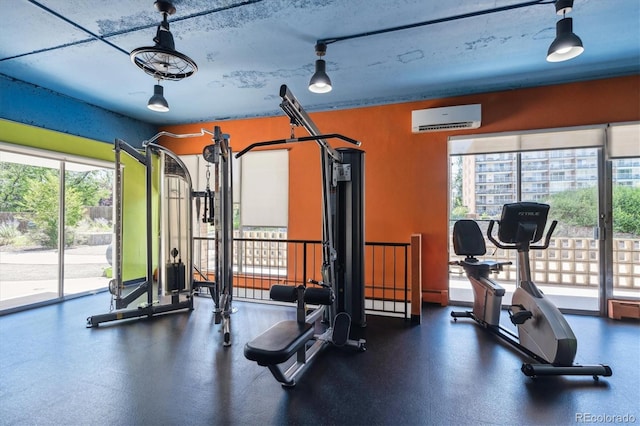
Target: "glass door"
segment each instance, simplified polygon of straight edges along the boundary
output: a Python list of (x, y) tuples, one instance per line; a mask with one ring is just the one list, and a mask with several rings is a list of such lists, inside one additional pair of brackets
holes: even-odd
[(640, 205), (640, 157), (612, 160), (612, 180), (613, 258), (613, 297), (619, 299), (640, 299), (640, 213), (637, 209)]
[[(452, 137), (449, 141), (450, 169), (450, 226), (459, 218), (473, 218), (486, 230), (486, 219), (498, 219), (500, 204), (517, 200), (542, 202), (551, 205), (549, 221), (557, 220), (559, 224), (547, 250), (531, 252), (531, 264), (534, 281), (556, 305), (563, 309), (606, 314), (608, 298), (640, 300), (640, 122), (626, 122), (599, 126), (512, 133)], [(452, 301), (471, 302), (473, 297), (461, 269), (450, 266), (450, 297)], [(495, 278), (507, 291), (502, 303), (510, 303), (513, 285), (517, 280), (517, 268), (509, 266)], [(514, 261), (514, 254), (496, 249), (488, 242), (486, 259)], [(451, 261), (457, 257), (450, 244)]]
[(110, 246), (113, 234), (113, 213), (112, 192), (113, 170), (69, 162), (65, 162), (64, 220), (65, 224), (64, 257), (64, 295), (76, 294), (106, 288), (111, 277), (111, 268), (109, 262)]
[(112, 235), (112, 189), (113, 171), (109, 169), (14, 152), (0, 151), (0, 311), (57, 299), (70, 295), (106, 288), (110, 277), (108, 253)]
[(600, 265), (600, 243), (597, 232), (599, 213), (599, 148), (584, 148), (543, 151), (523, 152), (520, 173), (522, 181), (521, 200), (541, 202), (550, 205), (548, 227), (553, 219), (559, 221), (547, 250), (534, 250), (530, 252), (532, 275), (535, 283), (555, 305), (562, 309), (597, 312), (600, 308), (599, 301)]
[[(457, 219), (468, 218), (476, 220), (485, 235), (489, 219), (499, 220), (503, 204), (518, 201), (534, 201), (551, 205), (549, 222), (556, 219), (559, 223), (548, 249), (530, 251), (533, 280), (559, 308), (595, 312), (599, 310), (600, 255), (600, 243), (595, 232), (598, 226), (599, 208), (598, 196), (599, 168), (599, 148), (548, 150), (451, 156), (450, 170), (451, 194), (450, 228)], [(518, 278), (515, 251), (497, 249), (486, 238), (487, 254), (484, 259), (498, 261), (510, 261), (514, 264), (507, 267), (494, 279), (507, 290), (502, 302), (509, 305)], [(452, 301), (472, 302), (473, 295), (465, 275), (459, 267), (450, 266), (450, 297)], [(456, 255), (450, 246), (451, 260), (455, 260)]]
[(0, 151), (0, 310), (22, 305), (45, 301), (59, 297), (59, 273), (58, 238), (60, 179), (60, 161)]

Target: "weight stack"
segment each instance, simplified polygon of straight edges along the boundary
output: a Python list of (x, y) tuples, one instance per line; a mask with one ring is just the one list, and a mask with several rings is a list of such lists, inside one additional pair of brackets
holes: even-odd
[(364, 224), (364, 151), (351, 148), (338, 148), (337, 150), (342, 156), (343, 163), (338, 167), (337, 176), (337, 187), (334, 195), (333, 228), (334, 243), (337, 254), (335, 265), (336, 277), (336, 299), (337, 313), (346, 312), (351, 316), (352, 324), (361, 327), (366, 327), (364, 283), (364, 267), (365, 247)]

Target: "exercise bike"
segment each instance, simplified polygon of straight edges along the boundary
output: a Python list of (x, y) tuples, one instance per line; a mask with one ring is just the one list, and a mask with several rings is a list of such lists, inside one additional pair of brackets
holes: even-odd
[(512, 262), (479, 261), (476, 257), (486, 254), (486, 245), (478, 224), (472, 220), (459, 220), (454, 224), (453, 235), (454, 250), (456, 254), (466, 256), (464, 260), (449, 262), (463, 268), (472, 285), (474, 296), (472, 311), (454, 311), (450, 313), (455, 322), (459, 318), (470, 318), (536, 361), (535, 363), (522, 363), (521, 371), (528, 377), (559, 375), (591, 375), (595, 381), (601, 376), (612, 376), (612, 369), (606, 365), (573, 365), (577, 349), (577, 340), (570, 326), (560, 311), (533, 282), (530, 268), (529, 251), (547, 249), (558, 221), (553, 221), (541, 245), (531, 245), (542, 241), (550, 205), (530, 202), (504, 204), (498, 230), (498, 241), (493, 235), (494, 219), (489, 222), (487, 237), (498, 248), (518, 251), (519, 284), (516, 288), (508, 311), (511, 322), (516, 326), (517, 334), (500, 326), (500, 313), (505, 289), (488, 277), (490, 273), (497, 273)]

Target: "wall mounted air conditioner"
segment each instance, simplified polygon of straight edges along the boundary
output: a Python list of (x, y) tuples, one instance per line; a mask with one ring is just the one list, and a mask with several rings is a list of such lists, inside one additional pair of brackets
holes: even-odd
[(412, 132), (416, 133), (463, 129), (470, 129), (479, 128), (481, 124), (481, 104), (466, 105), (447, 107), (425, 109), (412, 111)]

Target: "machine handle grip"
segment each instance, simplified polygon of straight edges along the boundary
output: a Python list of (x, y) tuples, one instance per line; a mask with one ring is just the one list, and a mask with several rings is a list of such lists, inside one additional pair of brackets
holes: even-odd
[(495, 239), (492, 233), (494, 225), (496, 221), (492, 219), (491, 221), (490, 219), (489, 225), (487, 231), (487, 236), (490, 241), (497, 247), (503, 249), (512, 249), (516, 248), (516, 245), (506, 245), (500, 242)]
[[(489, 223), (487, 231), (487, 236), (490, 241), (497, 247), (503, 249), (515, 249), (519, 246), (515, 244), (504, 244), (500, 242), (495, 239), (492, 233), (494, 225), (496, 221), (492, 219)], [(546, 234), (544, 244), (539, 246), (529, 246), (529, 249), (547, 249), (550, 243), (551, 237), (557, 225), (557, 220), (553, 220), (549, 229)]]
[(312, 279), (308, 279), (308, 283), (309, 283), (320, 286), (324, 288), (329, 288), (330, 286), (324, 282), (323, 281), (319, 281)]
[(544, 244), (539, 246), (530, 246), (530, 249), (547, 249), (550, 243), (550, 240), (553, 233), (557, 225), (557, 220), (553, 220), (549, 229), (545, 237)]

